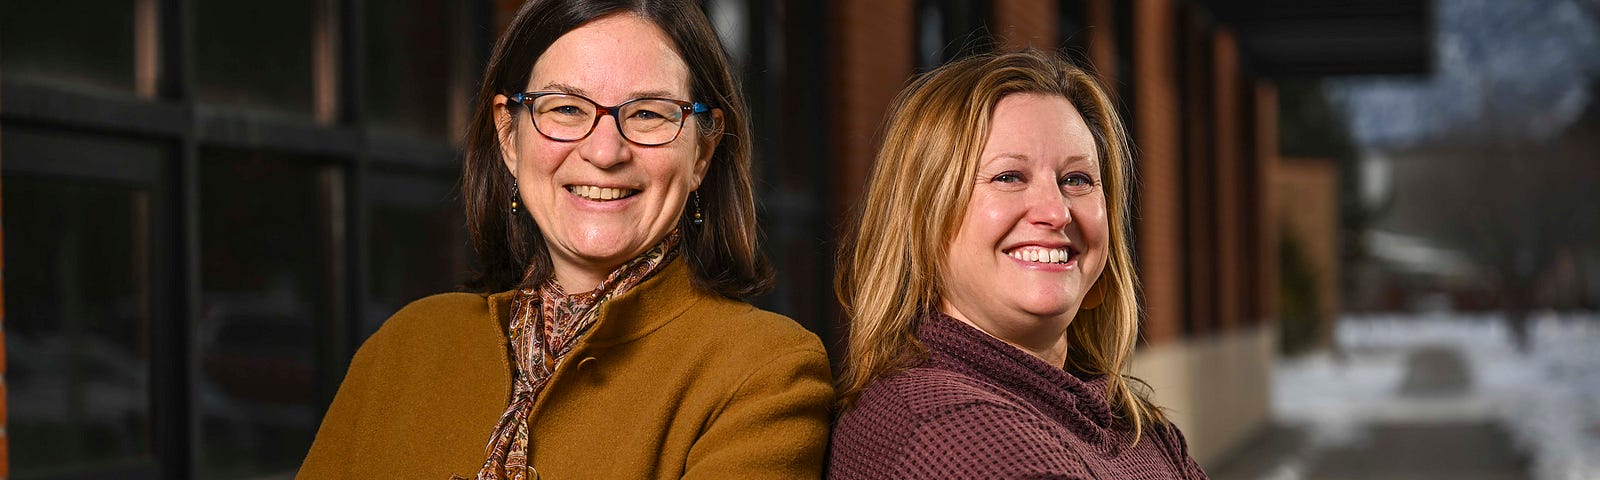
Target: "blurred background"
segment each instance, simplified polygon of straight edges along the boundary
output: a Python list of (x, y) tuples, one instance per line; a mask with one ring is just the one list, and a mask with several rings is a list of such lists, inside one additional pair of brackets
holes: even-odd
[[(702, 0), (740, 73), (754, 113), (758, 202), (779, 288), (756, 303), (796, 319), (836, 347), (842, 327), (830, 286), (836, 237), (860, 193), (887, 104), (911, 76), (959, 56), (999, 48), (1058, 48), (1096, 71), (1122, 107), (1138, 151), (1134, 237), (1144, 288), (1144, 336), (1134, 369), (1187, 434), (1191, 452), (1215, 478), (1600, 478), (1600, 205), (1600, 10), (1598, 0), (878, 0)], [(518, 0), (281, 0), (269, 3), (192, 0), (0, 0), (0, 168), (4, 359), (0, 401), (0, 478), (270, 478), (292, 477), (356, 348), (396, 309), (422, 296), (456, 289), (473, 265), (455, 192), (459, 140), (487, 50)]]

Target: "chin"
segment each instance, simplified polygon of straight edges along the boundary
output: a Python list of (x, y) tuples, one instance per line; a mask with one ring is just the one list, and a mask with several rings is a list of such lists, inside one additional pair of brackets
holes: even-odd
[(1069, 320), (1076, 316), (1076, 308), (1071, 307), (1063, 308), (1057, 308), (1060, 306), (1048, 306), (1050, 307), (1034, 308), (1024, 307), (1024, 311), (1032, 316), (1045, 321), (1064, 318)]
[(616, 243), (596, 244), (584, 245), (577, 249), (575, 253), (586, 260), (601, 263), (620, 263), (633, 256), (631, 245), (626, 242), (618, 242)]

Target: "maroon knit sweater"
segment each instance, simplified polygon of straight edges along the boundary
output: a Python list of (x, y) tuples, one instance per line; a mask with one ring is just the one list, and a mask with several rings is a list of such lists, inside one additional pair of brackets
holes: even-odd
[(1105, 396), (1106, 377), (1081, 378), (948, 316), (937, 314), (923, 317), (916, 336), (929, 350), (929, 358), (919, 366), (875, 380), (838, 421), (833, 433), (827, 476), (835, 480), (904, 478), (1049, 479), (1206, 479), (1206, 475), (1189, 455), (1183, 437), (1175, 426), (1149, 425), (1137, 445), (1131, 447), (1132, 428), (1114, 417)]

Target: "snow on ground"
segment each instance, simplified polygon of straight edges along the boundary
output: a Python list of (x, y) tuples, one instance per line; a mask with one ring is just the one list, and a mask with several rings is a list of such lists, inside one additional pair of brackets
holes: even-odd
[[(1280, 421), (1307, 426), (1311, 450), (1350, 443), (1363, 436), (1363, 424), (1394, 422), (1498, 422), (1530, 458), (1533, 478), (1544, 480), (1600, 479), (1600, 313), (1570, 314), (1545, 313), (1533, 315), (1533, 347), (1527, 356), (1515, 352), (1500, 314), (1426, 313), (1422, 314), (1345, 316), (1334, 332), (1341, 351), (1282, 359), (1274, 370), (1273, 411)], [(1410, 353), (1423, 347), (1450, 347), (1459, 351), (1471, 374), (1472, 383), (1464, 395), (1404, 396), (1398, 394)], [(1273, 478), (1300, 478), (1305, 459), (1286, 459)]]

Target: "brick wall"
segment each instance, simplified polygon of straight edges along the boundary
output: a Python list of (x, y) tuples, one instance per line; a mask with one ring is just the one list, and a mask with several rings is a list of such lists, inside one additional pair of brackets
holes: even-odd
[(1143, 332), (1148, 343), (1160, 343), (1175, 340), (1182, 332), (1183, 299), (1182, 290), (1182, 187), (1180, 170), (1181, 114), (1178, 91), (1175, 11), (1171, 0), (1141, 0), (1134, 6), (1134, 70), (1143, 73), (1132, 79), (1138, 111), (1125, 113), (1135, 126), (1132, 136), (1137, 149), (1136, 166), (1141, 187), (1138, 193), (1140, 219), (1135, 225), (1146, 306)]
[(832, 219), (848, 219), (848, 209), (860, 199), (889, 104), (913, 73), (914, 2), (910, 0), (881, 0), (868, 2), (840, 2), (832, 5), (831, 20), (830, 74), (828, 127), (831, 140), (831, 182), (836, 200)]
[[(1254, 114), (1256, 178), (1260, 180), (1257, 190), (1261, 196), (1254, 206), (1258, 215), (1256, 238), (1260, 241), (1255, 250), (1258, 277), (1257, 300), (1259, 317), (1267, 321), (1274, 321), (1280, 317), (1279, 306), (1280, 277), (1278, 249), (1281, 217), (1275, 210), (1276, 206), (1289, 198), (1280, 194), (1273, 184), (1279, 164), (1277, 87), (1271, 82), (1257, 80), (1254, 86)], [(1332, 242), (1337, 232), (1328, 232), (1327, 241)]]
[(1003, 49), (1017, 49), (1030, 46), (1045, 50), (1056, 49), (1058, 13), (1059, 2), (1049, 1), (1009, 0), (995, 0), (993, 4), (993, 24), (989, 27), (997, 39), (997, 44)]
[(1339, 276), (1338, 225), (1338, 170), (1335, 160), (1323, 158), (1288, 158), (1278, 164), (1272, 178), (1273, 188), (1281, 201), (1274, 205), (1273, 217), (1282, 222), (1282, 232), (1301, 244), (1302, 249), (1317, 281), (1319, 306), (1319, 315), (1324, 322), (1319, 327), (1319, 342), (1330, 341), (1332, 319), (1339, 309), (1338, 280)]
[(1213, 109), (1209, 117), (1215, 126), (1213, 150), (1216, 172), (1215, 181), (1209, 188), (1215, 189), (1216, 228), (1215, 233), (1216, 244), (1214, 249), (1217, 292), (1216, 324), (1219, 329), (1233, 328), (1242, 319), (1243, 307), (1240, 297), (1243, 280), (1243, 233), (1247, 227), (1243, 217), (1245, 191), (1241, 183), (1249, 178), (1241, 174), (1245, 168), (1242, 147), (1239, 140), (1242, 134), (1240, 122), (1241, 106), (1239, 61), (1236, 38), (1226, 27), (1216, 29), (1212, 38), (1213, 60)]
[[(7, 403), (8, 389), (6, 382), (5, 346), (4, 335), (5, 330), (4, 289), (4, 279), (5, 275), (3, 255), (0, 255), (0, 479), (9, 478), (9, 437), (6, 421), (8, 417)], [(0, 230), (0, 252), (3, 252), (3, 230)], [(3, 218), (0, 218), (0, 225), (3, 225)], [(4, 206), (0, 206), (2, 212)], [(1, 110), (4, 105), (0, 105)]]
[(1100, 78), (1102, 86), (1114, 97), (1117, 91), (1116, 82), (1119, 77), (1116, 58), (1116, 28), (1114, 4), (1112, 0), (1087, 0), (1085, 4), (1085, 24), (1087, 28), (1086, 42), (1089, 61)]

